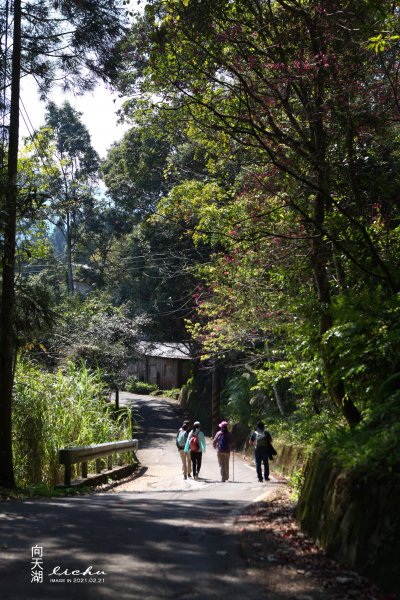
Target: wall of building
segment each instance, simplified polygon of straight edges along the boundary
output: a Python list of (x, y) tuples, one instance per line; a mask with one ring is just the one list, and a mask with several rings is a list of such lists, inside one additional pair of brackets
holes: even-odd
[(139, 359), (130, 367), (130, 373), (142, 381), (157, 385), (161, 389), (166, 389), (179, 388), (187, 382), (191, 372), (191, 366), (190, 361), (186, 360), (157, 357), (148, 356)]

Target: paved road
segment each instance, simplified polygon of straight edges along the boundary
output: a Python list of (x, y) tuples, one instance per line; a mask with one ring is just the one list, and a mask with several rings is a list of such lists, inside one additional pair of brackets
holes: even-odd
[[(235, 455), (234, 480), (221, 484), (216, 456), (209, 439), (199, 481), (183, 480), (180, 459), (173, 440), (180, 421), (172, 403), (158, 398), (123, 395), (120, 402), (133, 402), (141, 423), (138, 455), (143, 467), (143, 475), (108, 492), (64, 499), (41, 499), (0, 503), (0, 598), (4, 600), (65, 599), (144, 599), (211, 600), (225, 598), (255, 600), (265, 597), (257, 582), (249, 580), (241, 557), (237, 535), (232, 525), (233, 518), (245, 505), (277, 487), (274, 481), (262, 484), (257, 481), (254, 469)], [(32, 582), (32, 573), (43, 572), (43, 582)]]

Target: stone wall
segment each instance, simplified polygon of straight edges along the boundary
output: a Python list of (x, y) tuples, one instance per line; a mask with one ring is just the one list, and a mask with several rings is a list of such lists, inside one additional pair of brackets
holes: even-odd
[[(305, 453), (302, 448), (283, 444), (275, 440), (273, 444), (278, 454), (270, 464), (271, 471), (275, 471), (287, 477), (291, 476), (304, 467), (304, 484), (297, 508), (296, 515), (302, 529), (320, 545), (331, 556), (343, 564), (363, 575), (386, 591), (400, 593), (399, 563), (400, 559), (400, 475), (395, 475), (378, 478), (351, 471), (344, 471), (333, 465), (329, 455), (325, 452), (316, 452), (306, 461)], [(239, 439), (247, 433), (238, 430), (235, 437), (245, 456), (253, 460), (253, 447), (243, 447), (244, 442)]]
[(332, 465), (330, 457), (327, 453), (321, 452), (313, 455), (309, 460), (305, 469), (305, 481), (297, 508), (297, 517), (303, 530), (320, 544), (328, 554), (376, 583), (384, 590), (390, 592), (400, 592), (399, 562), (400, 558), (400, 476), (378, 478), (360, 474), (355, 471), (343, 471)]
[(272, 442), (277, 452), (277, 456), (275, 456), (273, 462), (270, 464), (271, 470), (276, 470), (287, 478), (291, 476), (304, 466), (305, 456), (304, 450), (300, 447), (296, 446), (282, 444), (278, 442)]
[[(343, 470), (333, 465), (330, 456), (327, 452), (315, 452), (307, 461), (305, 466), (305, 454), (302, 448), (273, 442), (278, 454), (270, 465), (271, 470), (289, 477), (304, 467), (304, 483), (296, 511), (296, 515), (302, 529), (320, 545), (327, 553), (341, 563), (363, 575), (387, 592), (400, 593), (400, 476), (396, 475), (377, 478), (355, 471)], [(245, 454), (252, 459), (253, 448), (247, 448)]]

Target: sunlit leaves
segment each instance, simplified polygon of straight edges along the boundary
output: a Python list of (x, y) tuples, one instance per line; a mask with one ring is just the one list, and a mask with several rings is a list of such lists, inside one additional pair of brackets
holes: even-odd
[[(298, 402), (318, 411), (310, 399), (317, 393), (325, 399), (337, 383), (339, 408), (352, 393), (362, 405), (362, 389), (368, 374), (368, 334), (374, 341), (390, 336), (388, 328), (366, 323), (361, 310), (365, 298), (380, 285), (391, 298), (398, 290), (398, 158), (396, 121), (398, 117), (396, 55), (396, 13), (388, 28), (392, 36), (387, 66), (381, 56), (390, 37), (375, 35), (391, 11), (390, 3), (362, 2), (356, 12), (351, 6), (305, 2), (248, 3), (243, 1), (187, 2), (168, 0), (153, 4), (152, 16), (138, 23), (130, 41), (144, 52), (147, 64), (131, 88), (167, 114), (180, 115), (180, 127), (204, 151), (206, 170), (202, 177), (184, 178), (164, 196), (158, 206), (159, 218), (171, 220), (199, 244), (209, 244), (214, 250), (209, 262), (196, 269), (199, 285), (192, 299), (195, 312), (190, 328), (206, 357), (225, 356), (233, 348), (264, 364), (259, 370), (260, 385), (270, 386), (287, 376)], [(378, 57), (368, 46), (368, 38), (377, 45)], [(365, 354), (358, 345), (357, 337), (362, 338)], [(271, 357), (266, 357), (265, 341)]]
[(220, 237), (224, 235), (225, 226), (221, 224), (220, 230), (218, 232), (218, 221), (226, 219), (228, 211), (232, 210), (232, 204), (228, 203), (229, 195), (215, 182), (205, 182), (190, 180), (175, 186), (167, 196), (159, 202), (158, 209), (159, 215), (169, 218), (176, 222), (184, 222), (196, 242), (207, 241), (212, 244), (217, 242)]
[(111, 408), (106, 406), (104, 398), (105, 383), (99, 370), (90, 372), (81, 362), (79, 366), (69, 362), (64, 371), (48, 372), (42, 371), (25, 357), (18, 361), (16, 369), (14, 397), (13, 442), (16, 476), (18, 485), (30, 485), (40, 482), (54, 486), (62, 480), (62, 469), (59, 464), (58, 451), (68, 445), (87, 445), (107, 442), (131, 437), (129, 421), (121, 421), (111, 418)]

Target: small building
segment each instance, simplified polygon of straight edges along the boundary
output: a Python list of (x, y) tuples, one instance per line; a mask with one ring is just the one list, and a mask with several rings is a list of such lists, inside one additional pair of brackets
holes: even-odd
[(164, 343), (140, 342), (137, 349), (138, 353), (138, 358), (131, 366), (129, 370), (138, 380), (157, 385), (161, 389), (168, 390), (166, 389), (179, 388), (185, 384), (191, 375), (192, 359), (189, 347), (183, 343)]

